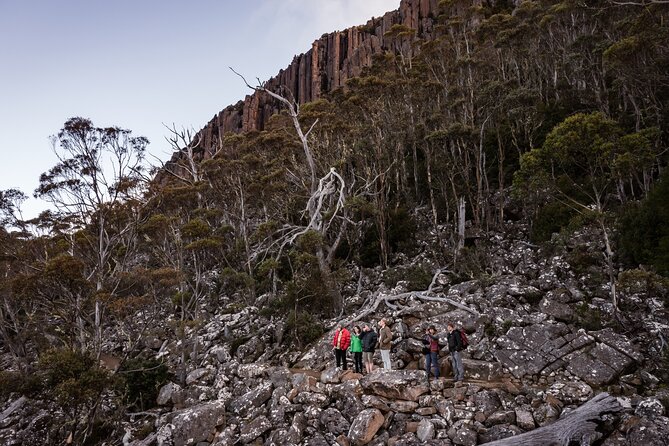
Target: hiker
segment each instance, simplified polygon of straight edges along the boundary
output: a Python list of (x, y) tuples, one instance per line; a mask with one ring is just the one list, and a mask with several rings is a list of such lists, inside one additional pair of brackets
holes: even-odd
[(436, 334), (436, 329), (434, 326), (430, 326), (426, 331), (425, 335), (422, 341), (424, 345), (423, 352), (425, 355), (426, 370), (429, 379), (432, 366), (434, 367), (434, 376), (439, 379), (440, 373), (438, 360), (439, 350), (439, 340)]
[(460, 352), (463, 348), (462, 338), (459, 330), (454, 327), (453, 323), (447, 323), (448, 337), (448, 346), (452, 361), (452, 365), (454, 376), (454, 382), (463, 381), (464, 379), (464, 369)]
[(379, 349), (383, 362), (385, 370), (391, 370), (392, 366), (390, 358), (390, 351), (392, 344), (392, 333), (391, 329), (387, 326), (387, 322), (385, 318), (380, 320), (378, 324), (380, 328), (379, 333)]
[(362, 374), (363, 363), (362, 358), (363, 354), (363, 350), (361, 338), (362, 333), (359, 326), (355, 326), (352, 333), (351, 338), (350, 351), (353, 355), (354, 367), (356, 373)]
[(335, 354), (336, 362), (336, 367), (340, 367), (341, 363), (343, 370), (347, 370), (346, 353), (351, 341), (350, 332), (344, 327), (342, 323), (339, 323), (338, 322), (333, 341), (333, 349)]
[(374, 368), (373, 361), (373, 357), (376, 345), (378, 340), (378, 336), (376, 332), (370, 328), (370, 324), (364, 324), (362, 333), (360, 337), (362, 344), (362, 355), (365, 367), (367, 374), (372, 373)]

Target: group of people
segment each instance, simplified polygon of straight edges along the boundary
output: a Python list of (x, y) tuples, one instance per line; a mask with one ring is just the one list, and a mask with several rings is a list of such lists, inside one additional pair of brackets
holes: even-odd
[[(347, 351), (352, 352), (355, 373), (363, 373), (363, 367), (366, 373), (371, 373), (374, 369), (373, 356), (376, 349), (380, 351), (384, 369), (391, 370), (392, 366), (390, 355), (392, 343), (392, 332), (385, 318), (378, 322), (379, 332), (374, 331), (367, 322), (361, 326), (354, 326), (351, 333), (342, 323), (338, 323), (332, 343), (337, 367), (347, 370)], [(455, 328), (454, 324), (448, 323), (447, 328), (448, 332), (447, 336), (448, 348), (451, 357), (455, 382), (462, 381), (464, 377), (464, 369), (460, 352), (466, 348), (460, 330)], [(438, 361), (440, 348), (439, 341), (435, 326), (431, 326), (427, 329), (423, 340), (423, 353), (425, 357), (426, 369), (428, 376), (434, 368), (434, 376), (438, 378), (440, 374)]]
[(363, 373), (363, 367), (366, 373), (370, 373), (374, 370), (373, 355), (377, 348), (380, 352), (384, 365), (384, 369), (389, 370), (392, 368), (390, 357), (390, 351), (392, 344), (392, 333), (385, 319), (381, 319), (378, 323), (379, 329), (379, 333), (373, 330), (368, 323), (363, 324), (362, 328), (359, 326), (354, 326), (352, 335), (347, 328), (340, 322), (337, 326), (333, 341), (333, 349), (335, 354), (336, 366), (341, 368), (347, 371), (347, 363), (346, 354), (349, 350), (353, 355), (354, 368), (356, 373)]

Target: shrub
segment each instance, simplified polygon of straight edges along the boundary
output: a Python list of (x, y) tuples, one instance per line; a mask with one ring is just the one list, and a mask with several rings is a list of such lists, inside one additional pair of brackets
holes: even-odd
[(661, 181), (655, 186), (646, 199), (638, 205), (631, 205), (624, 210), (620, 220), (619, 237), (618, 241), (622, 257), (630, 264), (635, 266), (641, 264), (650, 265), (661, 275), (669, 278), (669, 174), (665, 173)]
[(123, 400), (129, 407), (141, 410), (146, 410), (155, 406), (159, 390), (169, 379), (169, 375), (167, 366), (159, 360), (153, 359), (134, 358), (124, 362), (118, 372), (121, 377), (123, 384)]
[(321, 322), (311, 314), (305, 311), (292, 312), (287, 319), (285, 331), (288, 335), (293, 337), (294, 343), (300, 347), (304, 347), (322, 336), (324, 332), (324, 328)]
[(552, 202), (541, 207), (538, 212), (537, 216), (532, 225), (531, 237), (532, 243), (539, 243), (551, 240), (552, 234), (557, 233), (569, 225), (571, 219), (574, 215), (574, 211), (570, 208), (558, 202)]
[(409, 291), (418, 290), (424, 290), (428, 288), (432, 279), (432, 275), (428, 269), (420, 265), (412, 265), (408, 267), (392, 268), (383, 272), (383, 280), (386, 286), (393, 287), (400, 281), (407, 281), (407, 286)]
[(602, 329), (602, 324), (601, 313), (598, 308), (591, 308), (587, 302), (582, 302), (576, 306), (577, 324), (583, 328), (589, 331), (596, 331)]
[(67, 349), (50, 349), (39, 357), (37, 374), (43, 386), (45, 397), (57, 403), (73, 422), (79, 418), (81, 414), (92, 409), (100, 400), (104, 391), (112, 388), (113, 381), (108, 372), (99, 366), (97, 360), (87, 354)]

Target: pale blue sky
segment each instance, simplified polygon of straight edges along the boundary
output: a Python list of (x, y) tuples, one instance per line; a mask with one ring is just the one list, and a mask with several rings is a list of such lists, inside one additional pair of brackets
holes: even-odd
[[(227, 67), (231, 66), (251, 79), (267, 80), (290, 63), (294, 55), (306, 52), (314, 40), (326, 33), (365, 23), (369, 19), (399, 7), (400, 0), (37, 0), (0, 0), (0, 189), (19, 188), (29, 196), (37, 186), (39, 175), (55, 164), (48, 137), (56, 133), (68, 118), (78, 116), (89, 118), (98, 126), (116, 125), (133, 130), (133, 135), (149, 137), (151, 144), (148, 151), (164, 160), (169, 157), (163, 123), (199, 129), (224, 107), (242, 99), (249, 91)], [(32, 199), (24, 205), (24, 216), (33, 217), (47, 205)]]

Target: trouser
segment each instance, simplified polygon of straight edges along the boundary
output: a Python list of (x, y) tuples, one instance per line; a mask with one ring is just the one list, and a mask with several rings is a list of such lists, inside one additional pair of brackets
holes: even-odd
[(461, 354), (459, 351), (453, 351), (451, 353), (453, 373), (454, 373), (454, 381), (460, 381), (464, 379), (464, 369), (462, 361)]
[(438, 359), (438, 352), (432, 351), (425, 355), (426, 363), (426, 370), (429, 378), (430, 372), (432, 367), (434, 367), (434, 374), (437, 379), (440, 375)]
[(355, 372), (358, 373), (362, 373), (363, 368), (363, 364), (362, 359), (363, 353), (361, 352), (354, 352), (353, 355), (354, 364)]
[(391, 370), (392, 367), (390, 357), (390, 350), (378, 350), (380, 351), (384, 366), (384, 369), (389, 370)]
[(334, 349), (336, 361), (336, 366), (338, 367), (341, 365), (344, 370), (347, 370), (346, 354), (346, 350), (338, 349), (336, 348)]

